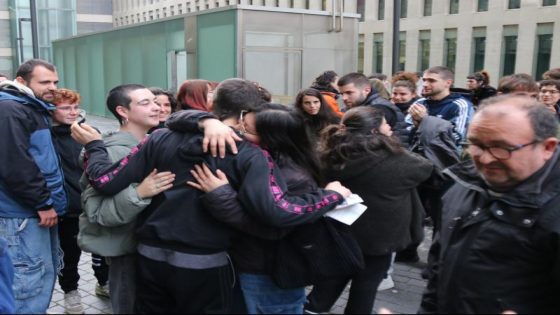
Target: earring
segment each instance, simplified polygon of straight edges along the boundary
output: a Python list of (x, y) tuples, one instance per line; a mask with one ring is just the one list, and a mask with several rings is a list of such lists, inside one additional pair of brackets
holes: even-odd
[(125, 118), (123, 121), (123, 125), (129, 124), (128, 123), (128, 118)]

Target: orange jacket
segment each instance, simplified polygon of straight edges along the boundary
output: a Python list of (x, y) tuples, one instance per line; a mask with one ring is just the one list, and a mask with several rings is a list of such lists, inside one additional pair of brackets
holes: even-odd
[(338, 117), (342, 117), (344, 113), (340, 111), (340, 109), (338, 105), (338, 103), (335, 97), (335, 93), (326, 91), (322, 91), (319, 93), (321, 93), (324, 99), (329, 106), (332, 110)]

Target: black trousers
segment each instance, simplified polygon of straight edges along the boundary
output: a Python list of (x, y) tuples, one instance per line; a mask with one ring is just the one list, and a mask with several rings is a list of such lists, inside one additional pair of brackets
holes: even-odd
[[(58, 225), (58, 230), (61, 248), (64, 253), (63, 262), (64, 262), (64, 266), (58, 278), (61, 289), (66, 293), (75, 290), (77, 290), (80, 277), (78, 271), (78, 266), (81, 254), (81, 250), (77, 243), (77, 237), (79, 229), (78, 217), (60, 217)], [(100, 285), (106, 285), (108, 278), (108, 266), (105, 261), (104, 257), (92, 253), (92, 268), (96, 278)]]
[(233, 273), (230, 265), (208, 269), (189, 269), (176, 267), (164, 262), (156, 261), (138, 254), (137, 267), (136, 297), (135, 312), (141, 314), (224, 314), (231, 313), (233, 289)]
[(391, 263), (392, 254), (391, 253), (381, 256), (364, 256), (365, 268), (351, 277), (337, 278), (333, 278), (317, 284), (313, 286), (311, 293), (307, 297), (308, 302), (304, 309), (318, 313), (329, 312), (332, 307), (344, 290), (350, 280), (352, 280), (348, 301), (345, 310), (345, 314), (371, 314), (375, 300), (378, 286), (386, 275)]

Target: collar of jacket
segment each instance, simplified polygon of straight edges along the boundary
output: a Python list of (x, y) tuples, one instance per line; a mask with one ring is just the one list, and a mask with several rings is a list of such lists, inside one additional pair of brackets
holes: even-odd
[(560, 194), (560, 163), (558, 159), (560, 156), (560, 150), (558, 147), (553, 156), (545, 165), (526, 180), (510, 191), (503, 193), (492, 191), (482, 179), (471, 160), (463, 162), (444, 170), (444, 174), (450, 177), (458, 184), (468, 189), (476, 191), (487, 195), (492, 199), (498, 200), (512, 207), (521, 208), (540, 208)]

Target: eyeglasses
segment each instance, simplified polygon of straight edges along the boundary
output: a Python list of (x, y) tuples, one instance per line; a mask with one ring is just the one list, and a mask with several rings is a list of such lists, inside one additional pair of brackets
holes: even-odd
[(540, 94), (550, 94), (552, 95), (560, 93), (560, 91), (556, 90), (542, 90), (541, 89)]
[(481, 145), (470, 143), (472, 142), (466, 142), (460, 143), (471, 156), (480, 156), (486, 151), (490, 153), (493, 157), (499, 160), (506, 160), (510, 159), (513, 152), (517, 151), (529, 146), (534, 145), (541, 142), (540, 140), (535, 140), (531, 142), (526, 144), (517, 145), (509, 147), (505, 146), (495, 146), (489, 147)]
[(246, 114), (252, 112), (247, 110), (242, 110), (240, 113), (239, 119), (240, 125), (240, 132), (242, 135), (246, 134), (253, 135), (257, 135), (256, 132), (252, 131), (248, 131), (246, 124), (245, 119), (244, 120)]

